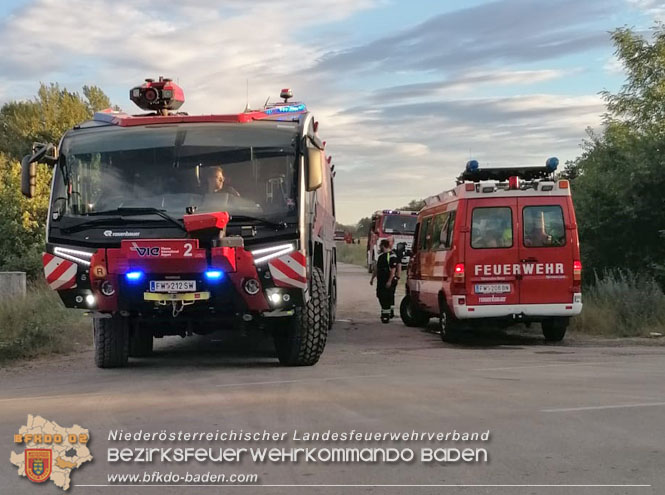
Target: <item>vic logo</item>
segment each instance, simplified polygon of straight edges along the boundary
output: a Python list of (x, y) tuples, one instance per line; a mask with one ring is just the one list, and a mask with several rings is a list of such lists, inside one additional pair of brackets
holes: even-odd
[(161, 247), (139, 247), (136, 243), (132, 243), (132, 246), (131, 250), (136, 252), (139, 257), (160, 257)]

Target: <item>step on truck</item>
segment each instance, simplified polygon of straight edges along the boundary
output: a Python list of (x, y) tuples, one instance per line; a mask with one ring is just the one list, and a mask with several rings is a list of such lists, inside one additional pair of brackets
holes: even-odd
[(401, 303), (400, 314), (406, 326), (423, 326), (433, 317), (438, 318), (441, 336), (444, 341), (455, 341), (464, 329), (479, 324), (501, 327), (515, 323), (540, 322), (545, 339), (558, 342), (564, 338), (570, 317), (578, 315), (582, 309), (580, 249), (575, 214), (568, 180), (556, 178), (557, 158), (549, 158), (544, 167), (514, 167), (481, 169), (475, 160), (468, 162), (465, 171), (458, 177), (456, 187), (425, 199), (426, 205), (419, 213), (412, 260), (407, 273), (406, 295)]
[(402, 266), (405, 268), (409, 260), (409, 254), (412, 248), (413, 236), (417, 220), (418, 212), (414, 211), (400, 210), (378, 210), (372, 216), (367, 238), (367, 268), (369, 273), (372, 273), (375, 264), (381, 251), (380, 246), (380, 240), (393, 238), (393, 248), (400, 252)]
[(103, 368), (125, 366), (129, 358), (150, 355), (154, 339), (169, 335), (207, 334), (219, 330), (244, 331), (255, 327), (272, 333), (279, 362), (289, 366), (312, 365), (319, 360), (335, 317), (336, 289), (335, 217), (332, 164), (318, 135), (318, 123), (303, 103), (288, 102), (293, 92), (282, 89), (281, 101), (236, 114), (214, 115), (190, 115), (177, 111), (184, 101), (183, 90), (169, 79), (161, 77), (131, 89), (130, 99), (148, 113), (133, 115), (107, 109), (65, 133), (58, 146), (36, 143), (22, 162), (22, 194), (33, 197), (37, 162), (52, 165), (54, 171), (43, 260), (45, 279), (67, 307), (82, 309), (92, 317), (96, 365)]

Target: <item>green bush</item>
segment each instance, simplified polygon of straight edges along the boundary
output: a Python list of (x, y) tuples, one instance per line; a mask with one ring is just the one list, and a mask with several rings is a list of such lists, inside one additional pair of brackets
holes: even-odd
[(649, 336), (650, 332), (665, 333), (665, 295), (656, 280), (649, 275), (639, 274), (626, 270), (614, 269), (595, 275), (593, 285), (584, 288), (583, 293), (584, 308), (581, 315), (572, 319), (573, 329), (584, 333), (622, 337)]
[(55, 353), (65, 353), (89, 345), (91, 340), (90, 322), (78, 311), (65, 308), (56, 293), (42, 284), (38, 284), (30, 287), (25, 298), (17, 297), (0, 301), (0, 365), (12, 359), (35, 357), (42, 354)]

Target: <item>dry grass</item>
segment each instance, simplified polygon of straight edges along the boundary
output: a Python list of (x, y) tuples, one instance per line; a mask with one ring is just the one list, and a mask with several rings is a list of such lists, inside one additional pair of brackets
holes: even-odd
[(29, 288), (26, 298), (12, 298), (0, 302), (0, 365), (14, 359), (29, 358), (52, 353), (66, 353), (91, 343), (91, 327), (90, 320), (84, 317), (80, 311), (66, 309), (59, 299), (57, 294), (40, 283)]
[(349, 244), (338, 242), (337, 245), (337, 260), (340, 262), (358, 265), (361, 266), (366, 266), (367, 258), (366, 243), (356, 244)]
[(640, 275), (620, 270), (613, 270), (594, 277), (594, 283), (583, 290), (583, 298), (584, 306), (581, 314), (571, 320), (573, 329), (582, 333), (618, 337), (648, 337), (651, 332), (665, 333), (665, 295), (656, 281), (648, 275)]

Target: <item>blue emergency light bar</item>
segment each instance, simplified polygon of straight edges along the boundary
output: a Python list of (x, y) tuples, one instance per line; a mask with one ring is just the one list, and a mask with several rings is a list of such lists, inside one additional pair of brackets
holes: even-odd
[(471, 181), (476, 182), (484, 180), (506, 181), (511, 177), (518, 177), (523, 180), (529, 180), (551, 178), (560, 161), (555, 157), (551, 157), (546, 162), (545, 167), (510, 167), (488, 168), (480, 168), (478, 161), (474, 160), (468, 161), (464, 171), (456, 180), (459, 185), (465, 181)]
[(284, 113), (303, 112), (307, 110), (304, 102), (299, 104), (291, 105), (281, 105), (265, 109), (264, 112), (267, 115), (280, 114)]

